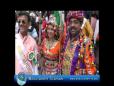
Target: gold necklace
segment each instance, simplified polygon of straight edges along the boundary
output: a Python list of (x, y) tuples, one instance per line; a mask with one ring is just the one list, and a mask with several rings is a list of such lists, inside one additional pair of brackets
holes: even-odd
[(47, 44), (46, 42), (47, 48), (48, 50), (53, 46), (54, 42), (55, 41), (51, 41), (51, 42), (47, 40)]

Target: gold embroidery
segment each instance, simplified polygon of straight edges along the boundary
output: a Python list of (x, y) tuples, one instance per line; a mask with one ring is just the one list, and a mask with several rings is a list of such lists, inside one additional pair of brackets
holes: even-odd
[(73, 43), (73, 45), (74, 45), (72, 49), (71, 51), (70, 44), (70, 40), (69, 40), (67, 45), (66, 48), (64, 56), (63, 67), (63, 72), (65, 75), (69, 75), (70, 73), (71, 62), (74, 55), (75, 48), (74, 50), (73, 48), (77, 45), (75, 44), (76, 42)]

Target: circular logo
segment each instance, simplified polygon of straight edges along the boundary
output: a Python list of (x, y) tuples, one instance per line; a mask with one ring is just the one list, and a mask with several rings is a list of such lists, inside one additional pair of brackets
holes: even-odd
[(26, 84), (26, 78), (24, 73), (22, 72), (20, 72), (17, 76), (17, 81), (18, 85), (22, 85)]

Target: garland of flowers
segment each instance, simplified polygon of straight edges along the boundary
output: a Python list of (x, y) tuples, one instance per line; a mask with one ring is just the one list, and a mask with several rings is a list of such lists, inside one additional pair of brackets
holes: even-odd
[[(91, 54), (90, 53), (88, 50), (88, 49), (85, 48), (88, 46), (85, 45), (88, 43), (88, 39), (86, 38), (84, 38), (84, 35), (81, 29), (80, 31), (80, 35), (77, 35), (76, 37), (78, 41), (79, 39), (79, 43), (75, 49), (73, 60), (72, 60), (70, 74), (73, 75), (74, 75), (76, 69), (76, 65), (78, 61), (79, 58), (80, 62), (80, 65), (79, 63), (80, 68), (85, 68), (84, 61), (83, 63), (82, 57), (84, 57), (80, 51), (81, 47), (83, 47), (84, 48), (87, 50), (82, 53), (86, 52), (88, 56), (92, 56), (91, 57), (95, 55)], [(70, 33), (67, 33), (67, 36), (65, 40), (63, 48), (63, 53), (65, 51), (68, 41), (70, 37)], [(91, 44), (90, 43), (90, 45), (91, 45)], [(79, 56), (79, 54), (80, 54), (80, 55)], [(81, 55), (82, 55), (82, 56), (81, 57)]]
[[(73, 59), (71, 65), (70, 75), (74, 75), (76, 69), (76, 65), (78, 61), (79, 58), (80, 50), (82, 46), (81, 44), (85, 42), (82, 42), (85, 40), (81, 39), (82, 35), (81, 29), (80, 32), (80, 37), (79, 35), (75, 38), (77, 38), (77, 41), (78, 39), (80, 43), (79, 43), (75, 49), (75, 51)], [(82, 68), (86, 67), (85, 66), (81, 60), (80, 59), (81, 63), (80, 61), (80, 67)]]
[(70, 75), (74, 75), (75, 69), (76, 64), (78, 60), (78, 56), (80, 47), (80, 45), (77, 45), (76, 50), (75, 48), (75, 53), (72, 61), (71, 68)]

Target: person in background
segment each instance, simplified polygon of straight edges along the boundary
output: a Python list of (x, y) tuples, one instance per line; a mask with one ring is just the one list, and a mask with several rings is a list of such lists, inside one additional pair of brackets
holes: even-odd
[(94, 38), (93, 36), (94, 40), (95, 50), (96, 64), (98, 70), (99, 68), (99, 17), (98, 13), (99, 15), (98, 11), (93, 11), (91, 17), (91, 26), (93, 27), (94, 33)]
[(30, 34), (36, 41), (38, 44), (38, 34), (36, 24), (36, 17), (35, 13), (31, 12), (30, 15), (31, 20), (30, 25), (28, 29), (28, 34)]

